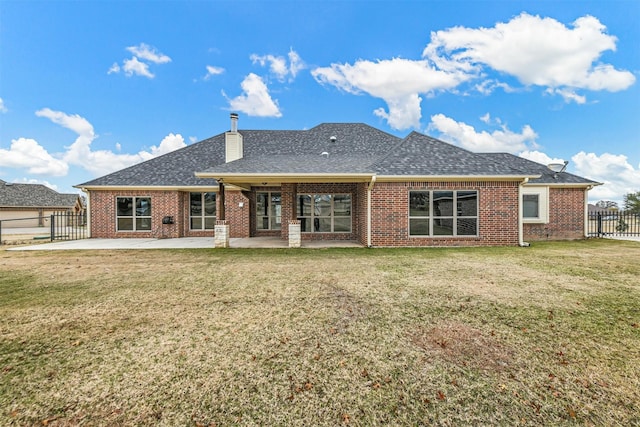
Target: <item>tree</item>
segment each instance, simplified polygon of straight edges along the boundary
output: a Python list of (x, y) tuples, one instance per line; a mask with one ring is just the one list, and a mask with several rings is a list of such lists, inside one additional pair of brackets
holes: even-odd
[(617, 210), (618, 206), (617, 202), (613, 201), (609, 201), (601, 200), (595, 204), (598, 208), (602, 209), (613, 210)]
[(640, 191), (633, 193), (629, 193), (624, 196), (624, 209), (629, 212), (640, 214)]

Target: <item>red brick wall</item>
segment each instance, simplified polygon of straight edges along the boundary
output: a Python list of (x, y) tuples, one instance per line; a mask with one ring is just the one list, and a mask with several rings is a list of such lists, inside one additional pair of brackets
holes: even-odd
[[(372, 194), (372, 246), (473, 246), (518, 245), (518, 182), (465, 182), (435, 183), (405, 182), (403, 183), (375, 183)], [(470, 237), (409, 237), (408, 216), (408, 196), (410, 190), (477, 190), (479, 199), (478, 236)]]
[[(183, 198), (180, 192), (174, 191), (137, 191), (127, 190), (123, 191), (90, 191), (91, 238), (119, 238), (134, 237), (138, 238), (151, 237), (158, 238), (181, 237), (183, 233), (184, 222), (183, 211)], [(116, 197), (151, 197), (152, 226), (150, 231), (142, 231), (130, 232), (116, 231)], [(174, 216), (174, 224), (162, 224), (163, 216)]]
[(585, 217), (584, 208), (585, 198), (585, 189), (581, 188), (549, 188), (549, 224), (523, 224), (523, 237), (525, 241), (555, 240), (578, 239), (584, 238), (584, 231)]
[[(160, 238), (193, 237), (213, 237), (215, 230), (190, 230), (189, 217), (189, 192), (178, 191), (109, 190), (111, 191), (90, 191), (91, 236), (97, 238), (121, 238), (134, 237), (143, 238), (147, 237)], [(116, 231), (116, 197), (150, 197), (152, 208), (152, 231), (144, 231), (128, 232)], [(249, 237), (249, 199), (239, 191), (228, 191), (225, 193), (226, 199), (226, 217), (230, 220), (230, 237)], [(162, 224), (162, 219), (166, 216), (173, 216), (175, 224)], [(217, 196), (218, 211), (220, 200)], [(238, 206), (240, 202), (244, 203), (243, 207)]]

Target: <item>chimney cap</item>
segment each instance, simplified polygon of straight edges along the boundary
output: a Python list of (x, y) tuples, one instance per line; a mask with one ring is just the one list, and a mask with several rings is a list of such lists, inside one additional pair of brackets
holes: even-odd
[(230, 131), (235, 133), (236, 131), (237, 133), (238, 114), (236, 113), (231, 113), (230, 115), (231, 123), (231, 127)]

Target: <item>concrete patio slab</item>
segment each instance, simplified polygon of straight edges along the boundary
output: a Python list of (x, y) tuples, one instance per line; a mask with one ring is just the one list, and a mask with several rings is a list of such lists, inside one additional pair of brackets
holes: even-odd
[[(162, 239), (144, 238), (102, 239), (96, 238), (68, 241), (63, 241), (24, 246), (7, 247), (6, 250), (13, 251), (27, 251), (68, 250), (125, 250), (148, 249), (187, 249), (214, 248), (214, 242), (212, 237), (188, 237), (186, 238)], [(230, 248), (288, 248), (288, 242), (275, 237), (257, 237), (253, 238), (230, 238)], [(352, 241), (302, 241), (302, 248), (363, 247), (358, 242)]]

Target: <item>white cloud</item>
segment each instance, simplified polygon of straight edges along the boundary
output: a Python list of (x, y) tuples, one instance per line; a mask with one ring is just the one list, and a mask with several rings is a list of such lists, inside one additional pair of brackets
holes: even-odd
[(107, 74), (119, 73), (122, 70), (117, 62), (114, 62), (107, 72)]
[(225, 69), (221, 67), (219, 67), (207, 65), (206, 67), (207, 73), (204, 77), (204, 80), (209, 80), (212, 76), (219, 75), (223, 73), (224, 73)]
[(557, 158), (553, 158), (542, 152), (535, 150), (533, 151), (527, 150), (517, 154), (521, 157), (544, 165), (548, 165), (552, 163), (563, 163), (564, 159)]
[[(442, 114), (431, 115), (431, 122), (427, 128), (438, 131), (445, 139), (473, 152), (501, 152), (516, 153), (528, 150), (531, 148), (537, 148), (536, 138), (539, 136), (536, 133), (529, 125), (525, 125), (519, 134), (508, 129), (506, 125), (501, 125), (499, 129), (490, 133), (486, 131), (476, 131), (474, 127), (463, 122), (458, 122)], [(490, 116), (484, 115), (483, 119), (490, 120)]]
[(150, 152), (140, 151), (139, 155), (146, 160), (155, 157), (177, 150), (186, 146), (186, 144), (182, 135), (171, 133), (164, 137), (158, 147), (154, 146), (150, 146)]
[(27, 138), (19, 138), (12, 141), (10, 148), (8, 150), (0, 148), (0, 166), (18, 169), (27, 169), (28, 173), (37, 175), (64, 176), (68, 173), (68, 165), (62, 160), (56, 158), (49, 154), (45, 148), (39, 144), (36, 140)]
[(604, 153), (600, 155), (593, 153), (588, 153), (581, 151), (571, 158), (577, 174), (599, 182), (605, 183), (604, 185), (596, 187), (589, 192), (589, 198), (594, 201), (601, 200), (613, 200), (621, 203), (625, 194), (640, 191), (640, 164), (638, 169), (634, 168), (628, 161), (628, 157), (624, 155), (619, 155), (608, 153)]
[(160, 52), (154, 47), (148, 45), (144, 43), (142, 43), (137, 46), (130, 46), (125, 49), (130, 52), (138, 58), (141, 59), (158, 64), (161, 64), (171, 62), (171, 58), (168, 56)]
[(251, 61), (255, 64), (257, 63), (262, 66), (269, 66), (270, 71), (279, 81), (284, 82), (288, 77), (290, 82), (296, 77), (300, 70), (304, 69), (306, 67), (299, 54), (291, 49), (288, 55), (288, 63), (286, 58), (282, 56), (268, 55), (260, 55), (254, 54), (250, 55)]
[[(93, 126), (84, 118), (78, 115), (72, 115), (46, 108), (36, 112), (37, 116), (47, 118), (57, 124), (73, 131), (78, 135), (74, 142), (66, 148), (66, 152), (62, 156), (61, 162), (67, 165), (79, 166), (97, 176), (109, 173), (175, 150), (185, 146), (184, 139), (181, 135), (171, 133), (164, 138), (157, 147), (153, 145), (148, 152), (143, 150), (135, 154), (118, 154), (108, 150), (92, 150), (91, 145), (96, 137)], [(115, 149), (120, 151), (121, 147), (118, 142)], [(43, 147), (42, 152), (46, 153)]]
[(171, 58), (168, 56), (159, 52), (156, 48), (143, 43), (139, 44), (141, 45), (128, 47), (125, 49), (134, 55), (132, 58), (123, 60), (121, 67), (117, 62), (112, 64), (107, 73), (108, 74), (116, 74), (124, 70), (125, 75), (129, 77), (136, 75), (146, 77), (150, 79), (156, 77), (149, 69), (150, 63), (157, 64), (162, 64), (171, 62)]
[(153, 78), (156, 76), (149, 71), (149, 66), (147, 63), (141, 62), (135, 56), (130, 59), (124, 60), (122, 68), (127, 76), (137, 75), (149, 78)]
[(189, 139), (190, 143), (194, 143), (198, 141), (198, 138), (195, 136), (189, 136)]
[(306, 64), (304, 62), (301, 58), (299, 54), (291, 49), (288, 54), (290, 66), (289, 64), (289, 71), (292, 77), (294, 78), (297, 76), (298, 72), (306, 68)]
[(523, 13), (506, 23), (499, 23), (491, 28), (473, 28), (457, 27), (432, 33), (430, 42), (423, 52), (423, 56), (431, 60), (442, 69), (480, 70), (487, 66), (494, 70), (514, 76), (523, 84), (553, 88), (568, 101), (580, 102), (582, 98), (575, 94), (575, 89), (619, 91), (628, 88), (635, 80), (634, 74), (625, 70), (616, 70), (611, 64), (603, 64), (598, 61), (604, 51), (615, 51), (617, 38), (606, 33), (606, 28), (596, 17), (586, 16), (576, 19), (570, 28), (552, 18), (542, 18)]
[(586, 97), (582, 95), (578, 95), (574, 90), (565, 88), (559, 89), (554, 89), (550, 88), (545, 91), (550, 94), (557, 94), (561, 96), (567, 103), (572, 102), (572, 101), (578, 104), (586, 104)]
[(2, 98), (0, 98), (0, 113), (4, 113), (8, 112), (8, 110), (4, 104), (4, 102)]
[(490, 79), (482, 81), (474, 86), (475, 90), (476, 90), (483, 95), (489, 95), (495, 91), (498, 88), (502, 89), (506, 93), (513, 93), (518, 90), (505, 83)]
[(426, 60), (411, 60), (399, 58), (388, 60), (381, 60), (376, 62), (365, 60), (359, 60), (352, 64), (333, 64), (329, 67), (322, 67), (312, 70), (312, 75), (319, 83), (332, 85), (348, 93), (357, 94), (364, 92), (372, 96), (383, 99), (387, 103), (388, 113), (382, 109), (375, 109), (375, 114), (388, 120), (390, 126), (396, 129), (418, 128), (420, 124), (421, 113), (420, 106), (421, 99), (420, 94), (432, 95), (437, 91), (453, 89), (462, 82), (468, 80), (471, 76), (457, 69), (451, 72), (439, 70), (434, 67)]
[(250, 116), (267, 117), (281, 117), (282, 115), (277, 105), (277, 101), (272, 100), (266, 85), (260, 77), (255, 74), (251, 73), (240, 83), (244, 93), (233, 99), (229, 99), (223, 91), (222, 93), (229, 102), (231, 110), (242, 112)]

